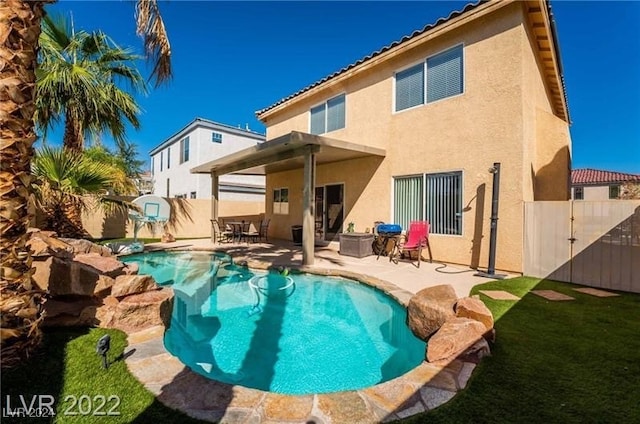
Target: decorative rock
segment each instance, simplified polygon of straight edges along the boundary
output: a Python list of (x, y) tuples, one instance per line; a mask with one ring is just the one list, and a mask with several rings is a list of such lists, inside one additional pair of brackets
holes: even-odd
[[(39, 287), (47, 284), (49, 294), (53, 296), (66, 296), (70, 295), (89, 296), (104, 294), (116, 281), (107, 275), (102, 275), (99, 271), (94, 268), (81, 263), (60, 259), (54, 256), (51, 261), (45, 261), (37, 266), (37, 274), (36, 283)], [(46, 265), (50, 265), (47, 272)]]
[(33, 259), (32, 265), (34, 272), (32, 276), (33, 283), (41, 290), (46, 291), (49, 287), (50, 276), (51, 272), (51, 268), (54, 258), (50, 256), (48, 257), (37, 257)]
[(164, 325), (167, 329), (170, 323), (174, 294), (172, 289), (168, 288), (164, 288), (159, 290), (141, 293), (132, 295), (125, 298), (117, 304), (113, 315), (109, 321), (106, 321), (109, 315), (107, 310), (101, 317), (105, 318), (105, 322), (100, 323), (101, 327), (116, 328), (126, 332), (138, 331), (156, 325)]
[(115, 284), (116, 280), (112, 278), (105, 275), (99, 275), (93, 291), (94, 295), (98, 296), (102, 296), (108, 293)]
[(90, 253), (86, 254), (79, 254), (75, 256), (74, 261), (93, 268), (100, 273), (114, 278), (125, 273), (124, 272), (125, 264), (112, 257), (104, 257), (94, 253)]
[(80, 254), (95, 253), (101, 256), (109, 257), (112, 256), (111, 251), (107, 247), (96, 244), (88, 240), (83, 239), (61, 238), (59, 239), (71, 246), (75, 255)]
[(486, 357), (491, 355), (489, 344), (485, 338), (481, 338), (475, 343), (467, 349), (460, 355), (460, 359), (471, 363), (478, 364), (482, 358)]
[(175, 238), (172, 234), (168, 233), (164, 233), (161, 237), (161, 242), (165, 243), (174, 242), (175, 242)]
[(410, 300), (408, 306), (408, 324), (415, 336), (425, 341), (434, 333), (450, 318), (455, 316), (453, 307), (457, 300), (456, 292), (451, 285), (440, 285), (423, 289), (413, 296)]
[(139, 270), (139, 265), (136, 263), (132, 262), (132, 263), (127, 264), (124, 270), (125, 275), (133, 275), (138, 274)]
[(73, 257), (73, 248), (66, 243), (56, 238), (47, 236), (44, 232), (33, 232), (30, 239), (26, 242), (26, 246), (32, 251), (32, 257), (53, 256), (63, 258), (69, 258)]
[(456, 305), (456, 316), (473, 319), (482, 323), (485, 325), (486, 330), (490, 330), (493, 329), (494, 321), (492, 313), (480, 299), (467, 297), (459, 299)]
[(427, 354), (427, 361), (432, 362), (451, 359), (461, 353), (481, 339), (486, 329), (483, 323), (467, 318), (460, 318), (456, 317), (447, 321), (428, 341)]
[(156, 290), (160, 288), (155, 281), (150, 275), (122, 275), (115, 278), (115, 283), (112, 288), (111, 295), (114, 297), (119, 298), (138, 293), (142, 293), (147, 291)]
[(64, 300), (48, 299), (44, 304), (45, 315), (43, 326), (92, 326), (97, 324), (96, 313), (99, 302), (96, 298), (84, 297), (71, 300)]

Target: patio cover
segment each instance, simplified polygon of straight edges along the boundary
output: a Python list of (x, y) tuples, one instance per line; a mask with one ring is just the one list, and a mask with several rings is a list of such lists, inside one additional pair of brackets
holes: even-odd
[(303, 211), (303, 265), (313, 265), (314, 251), (314, 196), (316, 164), (335, 162), (370, 156), (386, 157), (386, 151), (382, 149), (311, 134), (295, 131), (288, 134), (200, 165), (191, 169), (191, 173), (202, 173), (211, 174), (212, 180), (212, 219), (218, 219), (218, 176), (230, 173), (260, 175), (294, 169), (304, 168)]

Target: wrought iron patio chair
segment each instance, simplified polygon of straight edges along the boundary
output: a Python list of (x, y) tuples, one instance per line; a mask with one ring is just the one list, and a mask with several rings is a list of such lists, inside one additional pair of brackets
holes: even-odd
[(260, 240), (264, 239), (267, 243), (268, 241), (268, 231), (270, 220), (271, 219), (263, 219), (260, 224), (259, 231), (259, 240)]
[(216, 219), (211, 219), (212, 226), (213, 230), (213, 238), (214, 242), (230, 242), (233, 237), (233, 232), (228, 230), (222, 230), (219, 223)]

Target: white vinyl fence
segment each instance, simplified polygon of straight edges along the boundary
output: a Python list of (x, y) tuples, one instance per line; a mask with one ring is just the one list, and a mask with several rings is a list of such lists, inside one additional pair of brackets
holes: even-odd
[(640, 293), (640, 200), (587, 201), (552, 201), (525, 202), (525, 214), (524, 275), (550, 279), (600, 288)]

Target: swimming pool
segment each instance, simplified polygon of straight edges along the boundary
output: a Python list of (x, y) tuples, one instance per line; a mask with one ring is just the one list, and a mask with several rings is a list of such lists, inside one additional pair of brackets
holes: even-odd
[(141, 273), (151, 274), (161, 284), (171, 284), (176, 294), (171, 326), (165, 335), (165, 347), (194, 371), (212, 379), (262, 390), (286, 394), (326, 393), (364, 388), (395, 378), (416, 367), (424, 360), (425, 343), (414, 336), (405, 324), (406, 310), (394, 300), (378, 290), (352, 280), (309, 274), (292, 274), (285, 276), (278, 272), (260, 272), (234, 265), (228, 255), (190, 252), (160, 252), (124, 257), (124, 262), (137, 262)]

